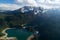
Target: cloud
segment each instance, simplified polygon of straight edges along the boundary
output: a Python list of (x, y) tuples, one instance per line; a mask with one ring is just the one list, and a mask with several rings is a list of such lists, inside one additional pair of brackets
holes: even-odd
[(20, 8), (20, 6), (15, 4), (0, 4), (0, 9), (5, 10), (15, 10), (19, 8)]
[(17, 4), (20, 4), (22, 6), (23, 5), (24, 6), (28, 5), (29, 6), (40, 6), (44, 8), (45, 9), (58, 8), (60, 8), (60, 0), (16, 0)]
[(23, 3), (25, 1), (23, 0), (15, 0), (16, 3)]
[(16, 3), (22, 5), (27, 6), (25, 5), (32, 6), (37, 6), (37, 4), (35, 0), (15, 0)]
[(56, 5), (60, 6), (60, 0), (38, 0), (40, 1), (36, 0), (38, 4), (44, 4), (48, 5), (46, 4), (51, 5)]
[(52, 5), (40, 4), (39, 3), (40, 7), (41, 7), (45, 9), (56, 9), (60, 8), (60, 6)]
[(46, 3), (51, 4), (60, 4), (60, 0), (38, 0), (40, 1), (37, 0), (38, 3), (44, 3), (48, 4)]
[(15, 2), (21, 4), (26, 4), (24, 5), (28, 4), (34, 6), (32, 5), (39, 6), (37, 5), (41, 3), (46, 4), (60, 4), (60, 0), (15, 0)]
[(14, 3), (15, 4), (8, 4), (0, 3), (0, 9), (7, 10), (14, 10), (18, 9), (23, 6), (39, 6), (45, 9), (49, 9), (56, 8), (60, 8), (60, 0), (15, 0)]
[(49, 9), (56, 8), (60, 8), (60, 0), (38, 0), (40, 1), (36, 0), (38, 5), (44, 8), (45, 9)]
[(35, 0), (27, 0), (27, 3), (28, 5), (37, 6), (37, 4)]

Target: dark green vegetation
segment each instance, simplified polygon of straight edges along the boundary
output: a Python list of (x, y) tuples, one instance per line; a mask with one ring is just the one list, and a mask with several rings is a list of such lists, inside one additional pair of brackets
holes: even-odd
[[(22, 28), (23, 27), (23, 25), (25, 25), (28, 23), (34, 18), (28, 15), (25, 14), (23, 13), (18, 14), (17, 16), (16, 14), (0, 14), (0, 33), (2, 32), (3, 29), (11, 27), (10, 28)], [(29, 17), (28, 16), (29, 16)], [(1, 34), (0, 34), (1, 35)]]
[(42, 10), (40, 9), (37, 11), (41, 10), (41, 12), (39, 12), (39, 13), (35, 15), (34, 12), (34, 10), (37, 10), (35, 9), (32, 11), (30, 11), (22, 13), (20, 9), (19, 10), (11, 11), (4, 12), (0, 13), (0, 28), (1, 26), (0, 30), (0, 34), (2, 37), (2, 35), (1, 31), (6, 28), (8, 27), (11, 28), (18, 28), (16, 29), (20, 28), (18, 29), (25, 27), (27, 27), (25, 28), (29, 31), (32, 31), (33, 32), (37, 30), (38, 32), (39, 30), (40, 37), (39, 35), (39, 40), (60, 40), (60, 10), (56, 9), (57, 10), (49, 10), (43, 13), (42, 14)]
[(0, 14), (0, 37), (4, 35), (2, 32), (2, 30), (3, 30), (8, 27), (7, 22), (6, 24), (5, 17), (7, 15), (3, 14)]
[[(30, 11), (22, 13), (21, 10), (21, 8), (17, 10), (11, 11), (0, 12), (0, 35), (3, 36), (2, 31), (3, 30), (6, 28), (18, 28), (19, 29), (24, 27), (28, 27), (28, 28), (25, 29), (32, 31), (33, 29), (33, 25), (30, 25), (31, 23), (31, 22), (35, 20), (35, 17), (36, 19), (39, 14), (35, 15), (34, 12), (35, 11), (39, 11), (35, 9), (38, 9), (36, 8), (33, 9), (35, 10), (29, 10), (29, 8), (30, 7), (23, 7), (27, 9)], [(40, 13), (42, 12), (42, 8), (41, 10), (40, 7), (38, 8), (41, 12)], [(30, 26), (31, 26), (30, 29), (29, 26)]]

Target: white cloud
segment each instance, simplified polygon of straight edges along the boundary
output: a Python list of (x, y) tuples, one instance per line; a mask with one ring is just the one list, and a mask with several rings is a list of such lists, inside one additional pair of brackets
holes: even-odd
[(24, 6), (28, 5), (31, 6), (40, 6), (44, 8), (45, 9), (58, 8), (60, 7), (60, 0), (17, 0), (15, 1), (19, 4), (22, 4)]
[(27, 4), (33, 6), (37, 6), (37, 4), (35, 0), (27, 0)]
[(20, 8), (20, 6), (15, 4), (0, 4), (0, 9), (5, 10), (15, 10), (19, 8)]
[(37, 4), (45, 9), (49, 9), (56, 8), (60, 8), (60, 0), (37, 0)]
[(45, 9), (50, 9), (55, 8), (53, 9), (58, 8), (60, 8), (60, 6), (55, 6), (57, 5), (53, 6), (55, 5), (49, 5), (43, 4), (39, 4), (40, 6), (41, 7)]
[(23, 0), (15, 0), (16, 3), (23, 3), (25, 1)]
[(35, 0), (16, 0), (14, 1), (18, 4), (22, 5), (26, 6), (24, 5), (33, 6), (37, 6), (37, 4)]
[(32, 6), (40, 6), (44, 8), (45, 9), (49, 9), (56, 8), (60, 8), (60, 0), (15, 0), (15, 2), (14, 0), (15, 4), (1, 4), (0, 2), (0, 9), (9, 10), (14, 10), (18, 9), (22, 6), (27, 6), (25, 5)]
[(38, 3), (44, 3), (55, 4), (60, 4), (60, 0), (37, 0)]

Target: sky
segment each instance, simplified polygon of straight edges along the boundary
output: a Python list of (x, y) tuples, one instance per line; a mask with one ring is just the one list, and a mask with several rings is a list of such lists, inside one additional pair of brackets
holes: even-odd
[(56, 8), (60, 8), (60, 0), (0, 0), (0, 9), (5, 10), (15, 10), (21, 8), (23, 6), (30, 6), (41, 7), (45, 9), (49, 9)]

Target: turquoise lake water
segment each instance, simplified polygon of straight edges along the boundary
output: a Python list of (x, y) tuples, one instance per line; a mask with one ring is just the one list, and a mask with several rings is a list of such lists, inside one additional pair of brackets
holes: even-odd
[(15, 37), (19, 40), (25, 40), (33, 33), (31, 32), (26, 32), (19, 29), (10, 29), (6, 30), (6, 33), (8, 33), (8, 37)]

